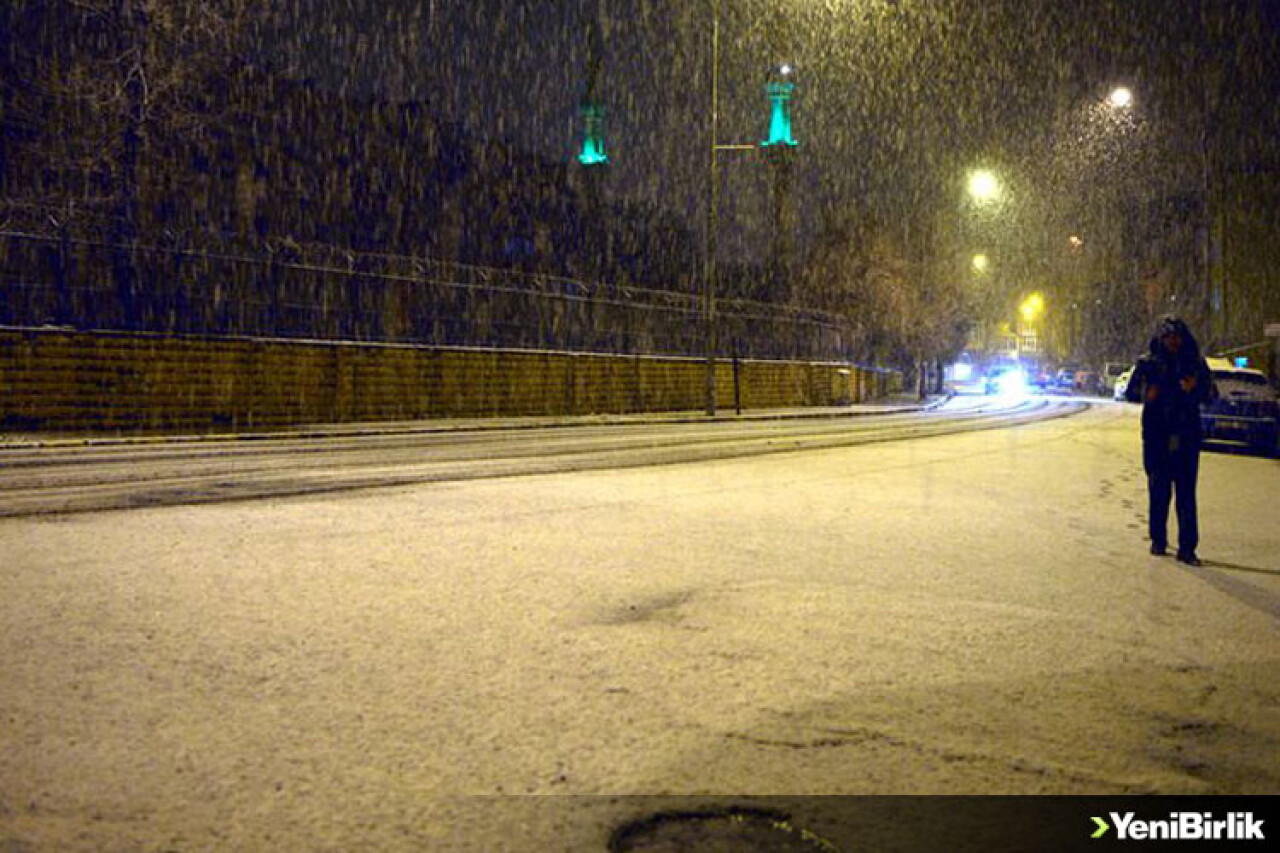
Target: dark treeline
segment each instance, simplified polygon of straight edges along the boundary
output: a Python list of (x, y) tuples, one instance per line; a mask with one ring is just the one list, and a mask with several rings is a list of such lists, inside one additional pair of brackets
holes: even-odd
[[(355, 272), (370, 278), (421, 276), (408, 257), (463, 265), (529, 273), (521, 282), (526, 290), (546, 292), (548, 276), (660, 291), (691, 292), (697, 263), (695, 237), (681, 222), (652, 206), (611, 201), (593, 184), (600, 177), (471, 134), (460, 124), (442, 122), (425, 104), (360, 97), (255, 65), (240, 47), (252, 43), (248, 5), (229, 0), (211, 3), (68, 2), (8, 3), (0, 13), (2, 85), (0, 89), (0, 200), (5, 230), (66, 241), (41, 277), (73, 276), (67, 287), (102, 289), (107, 277), (117, 299), (111, 311), (99, 306), (81, 322), (163, 331), (211, 325), (194, 302), (227, 302), (227, 292), (240, 289), (243, 298), (290, 303), (334, 302), (313, 274), (304, 291), (271, 295), (267, 290), (289, 285), (278, 268), (342, 271), (330, 288), (342, 292)], [(7, 270), (47, 258), (49, 248), (8, 240)], [(180, 283), (155, 276), (213, 276), (184, 284), (182, 306), (162, 299)], [(449, 284), (482, 287), (494, 277), (473, 271)], [(450, 297), (440, 310), (478, 309)]]
[[(248, 248), (274, 239), (345, 247), (355, 251), (433, 256), (476, 265), (528, 268), (549, 274), (596, 279), (608, 272), (621, 282), (677, 289), (692, 268), (694, 247), (688, 230), (656, 209), (604, 204), (586, 178), (565, 163), (549, 163), (517, 149), (472, 136), (460, 125), (441, 122), (425, 104), (350, 97), (329, 87), (256, 68), (240, 51), (248, 12), (232, 0), (212, 3), (54, 2), (5, 4), (3, 56), (4, 161), (0, 187), (7, 202), (59, 213), (79, 224), (118, 222), (123, 237), (168, 235)], [(171, 11), (186, 7), (205, 9), (191, 21)]]
[[(707, 345), (702, 310), (701, 210), (674, 210), (620, 193), (606, 167), (586, 170), (567, 157), (559, 162), (477, 133), (476, 128), (440, 115), (427, 100), (395, 100), (309, 78), (272, 57), (263, 29), (272, 18), (247, 1), (15, 0), (0, 9), (0, 287), (5, 289), (0, 321), (175, 333), (255, 334), (452, 344), (701, 354)], [(891, 298), (914, 285), (901, 254), (886, 259), (883, 272), (865, 262), (885, 251), (850, 233), (839, 253), (822, 246), (827, 265), (797, 276), (784, 304), (739, 299), (767, 294), (765, 267), (738, 266), (721, 281), (719, 348), (724, 355), (910, 361), (945, 345), (919, 334), (922, 305)], [(963, 332), (948, 336), (945, 347), (958, 348)], [(878, 287), (882, 298), (857, 300)]]

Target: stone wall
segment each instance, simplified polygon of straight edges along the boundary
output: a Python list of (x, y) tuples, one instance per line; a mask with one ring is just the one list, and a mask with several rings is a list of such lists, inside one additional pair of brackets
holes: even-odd
[[(242, 429), (300, 424), (464, 417), (582, 414), (701, 410), (705, 403), (705, 360), (697, 359), (278, 340), (171, 336), (44, 329), (0, 329), (0, 428), (11, 430), (71, 431), (149, 431)], [(837, 405), (882, 396), (898, 378), (896, 373), (828, 363), (745, 361), (735, 366), (730, 360), (717, 363), (717, 406), (732, 410), (736, 391), (743, 409)]]

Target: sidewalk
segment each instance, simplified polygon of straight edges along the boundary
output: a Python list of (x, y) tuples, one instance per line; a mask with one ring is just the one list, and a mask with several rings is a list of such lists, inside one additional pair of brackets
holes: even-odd
[(737, 422), (852, 417), (897, 414), (934, 409), (948, 401), (951, 395), (932, 396), (921, 402), (914, 394), (891, 395), (878, 402), (838, 406), (748, 410), (738, 414), (731, 408), (720, 408), (713, 417), (701, 411), (653, 412), (564, 416), (538, 416), (479, 418), (447, 418), (423, 420), (293, 425), (239, 432), (183, 433), (134, 435), (112, 435), (87, 433), (0, 433), (0, 451), (44, 447), (133, 445), (184, 442), (223, 441), (259, 441), (431, 434), (454, 432), (566, 428), (587, 426)]

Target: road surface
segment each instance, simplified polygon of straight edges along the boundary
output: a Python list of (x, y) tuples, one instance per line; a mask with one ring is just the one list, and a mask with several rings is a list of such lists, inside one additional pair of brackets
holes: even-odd
[[(850, 437), (875, 423), (736, 424), (734, 443), (791, 442), (794, 452), (745, 455), (746, 447), (676, 459), (673, 448), (716, 445), (714, 433), (693, 426), (693, 443), (609, 429), (547, 437), (508, 432), (475, 439), (473, 459), (450, 458), (442, 467), (523, 463), (474, 477), (413, 470), (414, 483), (355, 491), (359, 478), (392, 476), (424, 447), (379, 448), (360, 462), (304, 452), (212, 460), (167, 446), (96, 448), (96, 452), (149, 452), (144, 462), (26, 460), (0, 474), (10, 484), (0, 538), (0, 850), (607, 850), (619, 827), (659, 806), (627, 795), (708, 796), (727, 804), (757, 795), (949, 793), (1275, 793), (1280, 778), (1280, 462), (1243, 454), (1206, 453), (1201, 468), (1202, 569), (1147, 555), (1136, 408), (1104, 403), (1068, 418), (916, 438), (906, 433), (950, 414), (906, 416), (885, 442)], [(328, 464), (339, 490), (271, 496), (262, 481), (319, 477)], [(234, 481), (236, 464), (256, 487), (202, 504), (178, 493)], [(84, 499), (112, 473), (151, 472), (156, 506), (139, 508), (137, 477)], [(535, 467), (560, 440), (576, 446), (548, 470)], [(49, 496), (64, 487), (84, 503), (58, 506)], [(97, 501), (128, 510), (86, 512)]]
[(944, 401), (944, 406), (872, 406), (822, 410), (826, 415), (756, 413), (707, 421), (700, 416), (662, 414), (624, 417), (599, 426), (588, 419), (415, 422), (372, 426), (348, 425), (225, 437), (38, 439), (0, 441), (0, 517), (259, 499), (391, 486), (607, 468), (613, 469), (852, 445), (998, 427), (1075, 414), (1083, 404), (1067, 400), (978, 398)]

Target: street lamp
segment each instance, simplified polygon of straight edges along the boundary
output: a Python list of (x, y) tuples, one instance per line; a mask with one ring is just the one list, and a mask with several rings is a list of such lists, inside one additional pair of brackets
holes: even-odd
[[(1207, 101), (1202, 107), (1199, 147), (1200, 193), (1202, 198), (1204, 227), (1200, 229), (1200, 254), (1202, 302), (1211, 335), (1228, 333), (1229, 319), (1226, 315), (1226, 281), (1215, 280), (1214, 267), (1215, 222), (1210, 150), (1210, 136), (1211, 130)], [(1134, 103), (1133, 93), (1126, 86), (1116, 86), (1105, 100), (1113, 117), (1120, 118)], [(1131, 126), (1134, 120), (1131, 116), (1123, 115), (1124, 122)], [(1220, 232), (1217, 236), (1218, 241), (1223, 239)]]
[(1018, 310), (1022, 323), (1017, 335), (1019, 353), (1023, 352), (1023, 344), (1027, 341), (1035, 342), (1027, 350), (1028, 352), (1037, 353), (1042, 349), (1036, 329), (1037, 322), (1045, 310), (1045, 300), (1039, 292), (1032, 292), (1022, 302)]
[(716, 361), (715, 300), (716, 282), (717, 226), (719, 194), (718, 155), (719, 57), (719, 36), (720, 0), (712, 0), (712, 37), (709, 167), (709, 194), (707, 218), (706, 252), (703, 295), (707, 345), (705, 410), (708, 416), (716, 415)]
[(985, 204), (996, 200), (1000, 194), (1000, 184), (994, 173), (985, 169), (979, 169), (970, 173), (968, 181), (968, 191), (971, 198), (978, 204)]
[(1019, 309), (1019, 312), (1026, 323), (1032, 323), (1043, 313), (1045, 306), (1043, 297), (1037, 292), (1033, 292), (1024, 299)]
[[(709, 178), (706, 248), (703, 300), (707, 350), (706, 363), (706, 390), (705, 411), (708, 416), (716, 415), (716, 357), (717, 341), (716, 320), (717, 256), (720, 183), (717, 153), (722, 150), (754, 150), (756, 146), (743, 144), (719, 144), (719, 128), (720, 0), (712, 0), (710, 123), (708, 154)], [(789, 79), (794, 72), (792, 65), (784, 64), (777, 69), (781, 79), (773, 81), (767, 87), (772, 107), (770, 139), (761, 146), (779, 145), (784, 148), (797, 145), (791, 135), (788, 102), (795, 85)]]
[(1083, 344), (1111, 348), (1122, 346), (1119, 325), (1104, 338), (1084, 333), (1083, 326), (1096, 321), (1075, 307), (1090, 304), (1098, 281), (1135, 282), (1141, 243), (1134, 240), (1144, 226), (1143, 194), (1149, 190), (1141, 170), (1145, 158), (1143, 112), (1134, 90), (1118, 83), (1094, 91), (1086, 101), (1062, 116), (1062, 123), (1057, 127), (1053, 167), (1053, 189), (1065, 196), (1060, 212), (1050, 207), (1050, 226), (1054, 232), (1056, 273), (1061, 275), (1061, 282), (1053, 289), (1063, 310), (1056, 312), (1054, 340), (1078, 358), (1102, 358), (1111, 353), (1081, 352)]
[(1124, 109), (1130, 106), (1133, 101), (1133, 95), (1130, 89), (1124, 86), (1118, 86), (1111, 91), (1107, 98), (1107, 103), (1112, 107), (1118, 109)]
[(989, 347), (991, 330), (995, 317), (991, 282), (985, 280), (991, 269), (991, 260), (985, 252), (968, 253), (971, 248), (991, 244), (994, 229), (998, 227), (997, 219), (1003, 211), (1004, 188), (995, 172), (986, 168), (972, 168), (963, 174), (963, 188), (956, 212), (955, 234), (957, 239), (955, 261), (962, 280), (966, 279), (973, 291), (972, 295), (982, 306), (981, 338), (984, 350)]

